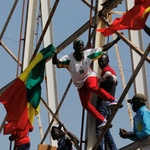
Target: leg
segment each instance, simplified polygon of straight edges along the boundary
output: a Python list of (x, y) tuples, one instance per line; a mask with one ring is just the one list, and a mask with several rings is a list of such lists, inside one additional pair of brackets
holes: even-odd
[[(107, 118), (108, 110), (107, 111), (107, 106), (109, 102), (107, 101), (101, 101), (103, 100), (99, 98), (97, 99), (96, 108), (98, 111), (99, 112), (106, 118)], [(97, 139), (100, 135), (102, 130), (99, 129), (99, 126), (103, 123), (101, 121), (97, 120), (96, 121), (96, 131)], [(99, 144), (97, 150), (104, 150), (104, 146), (105, 144), (104, 139), (103, 137)]]
[(117, 148), (113, 138), (110, 132), (110, 130), (106, 130), (108, 131), (106, 132), (104, 137), (108, 145), (110, 150), (117, 150)]
[(85, 89), (87, 88), (83, 86), (82, 88), (78, 89), (79, 94), (82, 106), (91, 114), (95, 117), (97, 117), (95, 118), (101, 121), (105, 120), (105, 119), (96, 109), (91, 103), (90, 100), (92, 96), (92, 93), (87, 89)]
[[(101, 121), (97, 120), (96, 121), (96, 130), (97, 140), (100, 135), (101, 133), (101, 129), (100, 131), (98, 127), (101, 123)], [(104, 139), (103, 137), (99, 144), (97, 148), (97, 150), (104, 150)]]
[[(96, 107), (99, 112), (106, 118), (108, 119), (109, 115), (110, 115), (109, 112), (111, 110), (108, 110), (108, 106), (107, 108), (109, 102), (105, 101), (102, 101), (100, 104), (99, 101), (97, 101), (97, 107)], [(116, 145), (113, 138), (109, 129), (108, 129), (105, 134), (104, 137), (105, 141), (108, 145), (110, 150), (117, 150)], [(103, 145), (104, 147), (104, 143), (103, 141)], [(101, 147), (101, 142), (100, 145)], [(98, 150), (100, 150), (99, 148)]]
[(104, 150), (104, 138), (101, 139), (103, 140), (101, 140), (99, 146), (98, 144), (97, 150)]
[(96, 77), (90, 77), (86, 79), (85, 83), (84, 83), (87, 89), (88, 89), (95, 94), (99, 96), (103, 99), (108, 101), (112, 101), (116, 99), (102, 88), (101, 89), (98, 85), (98, 78)]

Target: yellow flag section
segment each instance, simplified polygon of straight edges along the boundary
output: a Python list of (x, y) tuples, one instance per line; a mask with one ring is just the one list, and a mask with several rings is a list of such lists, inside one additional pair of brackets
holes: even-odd
[(142, 16), (142, 18), (148, 13), (150, 13), (150, 5), (144, 12)]

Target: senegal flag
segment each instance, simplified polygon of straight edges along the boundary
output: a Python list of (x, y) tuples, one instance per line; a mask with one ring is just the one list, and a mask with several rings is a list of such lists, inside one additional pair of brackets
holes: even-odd
[(53, 55), (55, 51), (55, 49), (52, 44), (41, 50), (31, 62), (27, 68), (21, 73), (19, 77), (15, 79), (15, 80), (6, 90), (0, 97), (0, 101), (4, 106), (6, 110), (7, 114), (7, 118), (6, 119), (7, 123), (4, 126), (4, 134), (11, 134), (16, 131), (20, 131), (24, 130), (28, 128), (29, 130), (32, 129), (32, 125), (34, 121), (34, 116), (38, 114), (41, 95), (41, 85), (39, 85), (43, 82), (44, 74), (46, 60), (51, 58)]

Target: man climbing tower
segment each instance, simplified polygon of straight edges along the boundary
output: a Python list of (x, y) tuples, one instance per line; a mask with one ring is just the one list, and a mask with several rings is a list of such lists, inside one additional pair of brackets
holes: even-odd
[(85, 50), (84, 47), (84, 43), (82, 40), (78, 39), (77, 39), (73, 42), (73, 46), (74, 52), (70, 53), (71, 54), (66, 55), (59, 59), (57, 59), (57, 54), (56, 52), (53, 58), (53, 64), (57, 65), (58, 68), (67, 68), (70, 73), (73, 82), (76, 87), (77, 87), (82, 106), (97, 119), (101, 121), (102, 121), (102, 126), (105, 125), (107, 120), (101, 115), (91, 103), (90, 101), (93, 93), (99, 96), (108, 101), (110, 101), (110, 105), (115, 105), (117, 104), (117, 100), (111, 95), (103, 89), (98, 86), (98, 80), (97, 73), (93, 71), (91, 67), (90, 66), (93, 61), (99, 58), (100, 58), (104, 51), (106, 51), (109, 49), (116, 43), (120, 40), (120, 37), (117, 38), (111, 42), (102, 46), (103, 47), (95, 48), (92, 49), (92, 48)]

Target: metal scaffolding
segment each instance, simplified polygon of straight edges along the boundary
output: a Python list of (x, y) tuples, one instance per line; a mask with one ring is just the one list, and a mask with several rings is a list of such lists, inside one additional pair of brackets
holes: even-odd
[[(149, 53), (150, 49), (150, 42), (146, 46), (143, 41), (142, 31), (130, 31), (123, 35), (120, 31), (116, 32), (116, 33), (129, 50), (127, 58), (131, 59), (130, 67), (132, 71), (131, 75), (126, 78), (122, 58), (127, 56), (122, 56), (121, 52), (123, 48), (120, 49), (120, 44), (115, 44), (115, 51), (113, 56), (118, 66), (119, 77), (122, 84), (122, 92), (118, 94), (118, 103), (102, 132), (99, 138), (96, 138), (95, 129), (95, 119), (89, 114), (82, 109), (82, 115), (78, 116), (78, 119), (81, 120), (81, 127), (78, 129), (80, 142), (79, 145), (68, 133), (69, 130), (74, 131), (71, 127), (66, 126), (65, 122), (60, 121), (62, 115), (61, 109), (68, 94), (72, 83), (71, 79), (68, 80), (68, 84), (58, 81), (58, 72), (50, 60), (46, 63), (45, 74), (45, 81), (43, 84), (43, 88), (45, 92), (41, 98), (41, 107), (43, 108), (37, 117), (38, 123), (38, 127), (40, 135), (40, 139), (38, 144), (44, 145), (45, 143), (52, 146), (57, 146), (57, 143), (51, 139), (50, 130), (53, 124), (61, 124), (68, 137), (74, 145), (75, 149), (95, 150), (109, 127), (122, 103), (125, 103), (130, 124), (133, 125), (132, 114), (130, 107), (126, 101), (129, 97), (131, 89), (132, 96), (135, 93), (140, 92), (144, 94), (149, 98), (148, 91), (150, 85), (148, 83), (149, 81), (147, 73), (150, 61)], [(25, 69), (41, 48), (45, 47), (50, 44), (55, 44), (55, 40), (56, 40), (53, 20), (55, 20), (55, 15), (59, 9), (59, 4), (63, 5), (63, 1), (55, 0), (56, 1), (44, 0), (31, 0), (33, 1), (25, 0), (22, 1), (22, 14), (20, 19), (19, 42), (18, 50), (17, 54), (6, 45), (4, 36), (12, 17), (17, 6), (18, 0), (15, 0), (2, 29), (1, 28), (0, 41), (1, 51), (6, 51), (7, 55), (9, 55), (17, 65), (16, 78), (20, 72)], [(106, 1), (102, 0), (81, 0), (81, 4), (88, 9), (87, 20), (76, 30), (72, 32), (59, 44), (55, 45), (59, 54), (63, 53), (63, 50), (69, 47), (74, 40), (79, 37), (87, 37), (87, 48), (90, 44), (94, 47), (100, 47), (106, 43), (106, 38), (100, 33), (95, 31), (95, 29), (105, 27), (110, 25), (114, 17), (113, 15), (122, 15), (124, 12), (115, 11), (118, 7), (118, 5), (124, 5), (124, 10), (130, 9), (133, 5), (130, 0), (113, 0), (108, 7), (102, 7), (101, 4)], [(14, 77), (1, 87), (0, 94), (2, 94), (12, 83), (15, 77)], [(93, 68), (96, 72), (101, 73), (96, 60), (93, 65)], [(6, 116), (4, 115), (1, 124), (0, 129), (1, 135), (5, 122)], [(64, 91), (62, 98), (59, 94), (59, 89)], [(94, 106), (96, 98), (97, 97), (93, 96), (92, 101)], [(62, 84), (66, 85), (66, 89), (61, 88)], [(66, 78), (62, 76), (61, 81), (66, 80)], [(70, 19), (70, 26), (74, 26), (71, 24), (72, 16)], [(116, 39), (115, 34), (110, 37)], [(61, 15), (59, 13), (57, 20)], [(78, 97), (74, 97), (74, 99), (79, 99)], [(149, 106), (149, 100), (147, 105)]]

